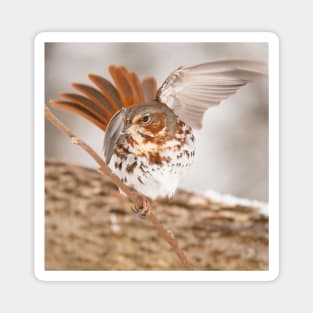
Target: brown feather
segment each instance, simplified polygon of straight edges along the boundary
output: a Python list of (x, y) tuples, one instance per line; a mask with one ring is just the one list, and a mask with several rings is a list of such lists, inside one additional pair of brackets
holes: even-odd
[(138, 100), (138, 103), (142, 104), (144, 103), (144, 99), (143, 88), (141, 83), (136, 73), (132, 72), (131, 75), (132, 83), (136, 91)]
[(128, 81), (128, 80), (125, 76), (122, 69), (118, 67), (112, 65), (109, 67), (109, 71), (115, 83), (121, 99), (123, 107), (128, 107), (132, 105), (133, 105), (133, 99), (134, 97), (131, 86)]
[(72, 83), (72, 85), (75, 89), (79, 91), (85, 95), (92, 101), (108, 116), (112, 115), (114, 112), (113, 108), (111, 107), (109, 103), (99, 91), (93, 87), (92, 87), (88, 85), (76, 83)]
[(112, 84), (112, 83), (103, 77), (95, 74), (89, 74), (88, 76), (91, 81), (100, 89), (103, 95), (109, 102), (116, 112), (122, 108), (122, 105), (120, 97), (116, 89)]
[(132, 101), (131, 99), (132, 105), (139, 104), (139, 93), (134, 82), (132, 74), (134, 73), (129, 72), (124, 66), (120, 66), (119, 69), (121, 71), (128, 83), (131, 88), (132, 92)]
[(100, 120), (97, 116), (92, 114), (91, 111), (86, 110), (85, 108), (76, 103), (68, 101), (50, 100), (49, 102), (53, 107), (62, 109), (68, 111), (69, 111), (83, 117), (88, 120), (92, 123), (97, 126), (101, 129), (105, 131), (108, 121)]
[(100, 120), (108, 120), (108, 119), (110, 115), (106, 115), (96, 104), (87, 98), (81, 95), (73, 93), (60, 93), (60, 96), (69, 101), (73, 103), (75, 103), (82, 107), (87, 111), (91, 112), (91, 114), (95, 115)]
[[(88, 76), (91, 81), (97, 88), (85, 84), (73, 83), (72, 86), (82, 94), (72, 93), (59, 93), (63, 100), (50, 100), (51, 106), (72, 112), (85, 118), (103, 130), (106, 130), (108, 124), (116, 112), (120, 111), (122, 107), (127, 107), (138, 104), (143, 104), (146, 100), (155, 98), (156, 90), (156, 82), (154, 78), (146, 78), (142, 84), (135, 73), (129, 71), (123, 66), (118, 67), (111, 65), (109, 71), (116, 85), (116, 87), (109, 81), (100, 75), (90, 74)], [(146, 84), (145, 92), (143, 84)]]
[(157, 90), (157, 83), (154, 77), (146, 77), (142, 82), (142, 86), (143, 92), (144, 102), (147, 102), (156, 98)]

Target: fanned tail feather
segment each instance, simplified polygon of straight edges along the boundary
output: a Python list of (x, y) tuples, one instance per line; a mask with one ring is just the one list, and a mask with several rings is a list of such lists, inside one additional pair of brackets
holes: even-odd
[(99, 75), (93, 74), (88, 75), (89, 79), (95, 86), (77, 83), (71, 85), (81, 94), (71, 93), (59, 93), (63, 100), (50, 100), (50, 103), (53, 107), (72, 112), (83, 117), (101, 129), (105, 131), (108, 124), (113, 116), (124, 107), (128, 107), (133, 105), (142, 104), (149, 100), (155, 99), (157, 90), (157, 84), (155, 79), (150, 77), (140, 81), (138, 77), (134, 72), (130, 72), (123, 66), (118, 67), (111, 65), (109, 71), (115, 84), (115, 86), (108, 80)]
[(90, 109), (87, 110), (83, 107), (75, 103), (67, 101), (55, 100), (50, 100), (50, 103), (53, 107), (58, 108), (74, 113), (83, 117), (101, 129), (105, 131), (108, 121), (103, 119), (104, 118), (100, 119), (95, 115), (93, 113)]
[(156, 98), (158, 88), (157, 87), (157, 83), (155, 78), (153, 77), (147, 77), (142, 81), (142, 85), (144, 101), (147, 102)]

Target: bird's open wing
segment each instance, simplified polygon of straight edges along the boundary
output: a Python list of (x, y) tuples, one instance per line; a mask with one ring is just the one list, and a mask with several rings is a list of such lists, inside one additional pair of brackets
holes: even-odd
[(192, 66), (181, 67), (170, 74), (158, 91), (157, 98), (160, 102), (164, 103), (170, 107), (181, 119), (194, 128), (201, 128), (203, 116), (206, 110), (210, 107), (218, 104), (236, 92), (241, 87), (252, 81), (266, 76), (267, 69), (264, 63), (258, 61), (244, 60), (219, 60)]
[(50, 100), (50, 104), (55, 107), (72, 112), (85, 118), (100, 128), (105, 131), (110, 121), (116, 113), (120, 111), (122, 108), (138, 104), (142, 104), (150, 100), (155, 99), (156, 95), (156, 81), (153, 77), (146, 78), (141, 82), (136, 74), (128, 71), (124, 66), (119, 67), (111, 65), (109, 71), (113, 79), (115, 86), (108, 80), (100, 75), (90, 74), (88, 76), (91, 81), (95, 86), (91, 86), (86, 84), (74, 83), (71, 85), (80, 93), (60, 93), (62, 100)]

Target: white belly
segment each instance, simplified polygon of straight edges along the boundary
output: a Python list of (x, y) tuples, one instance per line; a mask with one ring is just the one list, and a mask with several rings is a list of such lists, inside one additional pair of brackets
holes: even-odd
[(151, 149), (157, 149), (157, 153), (162, 157), (162, 163), (156, 162), (141, 154), (146, 148), (142, 146), (139, 148), (129, 146), (125, 146), (129, 152), (126, 157), (120, 157), (116, 154), (113, 154), (109, 164), (111, 169), (125, 184), (152, 199), (168, 197), (169, 198), (173, 196), (178, 186), (180, 180), (185, 174), (192, 163), (194, 158), (194, 137), (191, 131), (187, 136), (187, 137), (183, 145), (178, 148), (177, 145), (177, 140), (175, 138), (163, 145), (156, 148), (150, 145), (146, 147), (147, 151), (151, 151)]

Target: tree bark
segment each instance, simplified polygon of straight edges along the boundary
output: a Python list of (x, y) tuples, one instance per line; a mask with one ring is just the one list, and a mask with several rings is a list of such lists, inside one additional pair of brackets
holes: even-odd
[[(46, 195), (45, 218), (45, 262), (47, 270), (177, 270), (181, 268), (176, 256), (167, 243), (158, 234), (149, 222), (130, 213), (130, 204), (126, 198), (122, 197), (111, 182), (91, 169), (56, 161), (46, 161), (46, 174), (45, 189)], [(179, 244), (198, 270), (268, 270), (268, 217), (259, 213), (256, 208), (239, 206), (230, 207), (222, 203), (215, 203), (202, 196), (179, 190), (171, 201), (158, 201), (154, 212), (164, 226), (175, 234)]]

